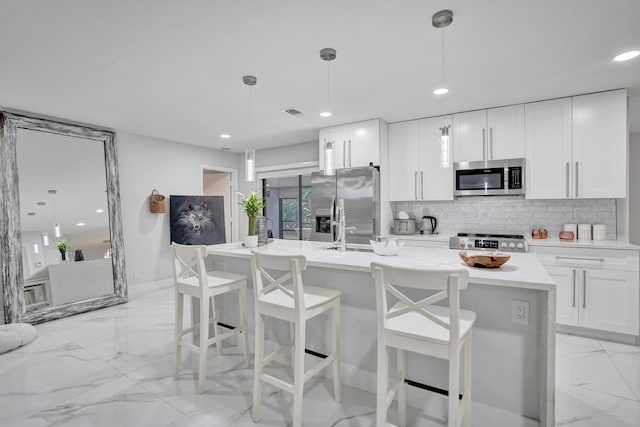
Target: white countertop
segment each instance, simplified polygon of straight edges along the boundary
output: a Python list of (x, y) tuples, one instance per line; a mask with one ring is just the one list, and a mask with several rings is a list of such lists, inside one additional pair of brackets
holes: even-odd
[[(555, 284), (535, 254), (526, 254), (514, 253), (506, 264), (496, 269), (489, 269), (469, 267), (459, 258), (457, 250), (423, 247), (404, 247), (398, 256), (380, 256), (370, 252), (364, 252), (324, 250), (332, 244), (325, 242), (320, 242), (274, 239), (274, 241), (257, 249), (276, 253), (301, 254), (305, 255), (309, 266), (328, 268), (339, 270), (370, 271), (370, 265), (372, 261), (394, 264), (409, 267), (438, 266), (447, 266), (464, 267), (469, 271), (471, 283), (525, 288), (532, 289), (550, 289), (555, 288)], [(241, 242), (207, 246), (208, 254), (233, 257), (249, 258), (250, 249), (243, 247)], [(370, 245), (352, 245), (356, 247), (366, 248)]]
[(451, 236), (455, 235), (457, 233), (449, 233), (427, 234), (421, 234), (417, 233), (419, 234), (401, 235), (391, 234), (384, 236), (390, 238), (395, 238), (399, 240), (410, 240), (430, 242), (444, 242), (448, 243)]
[(572, 240), (561, 240), (558, 238), (536, 239), (526, 236), (527, 241), (529, 246), (545, 246), (571, 248), (607, 249), (630, 250), (640, 251), (640, 246), (631, 244), (627, 241), (619, 240), (605, 240), (601, 241), (593, 240), (582, 240), (578, 239)]

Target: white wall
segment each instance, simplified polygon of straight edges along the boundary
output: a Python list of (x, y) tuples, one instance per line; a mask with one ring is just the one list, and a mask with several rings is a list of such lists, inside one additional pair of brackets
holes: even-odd
[(629, 173), (629, 242), (640, 245), (640, 223), (638, 220), (640, 217), (640, 132), (630, 134), (629, 143), (629, 161), (628, 165)]
[(273, 166), (312, 161), (318, 161), (319, 149), (318, 140), (296, 144), (266, 149), (256, 151), (256, 167), (261, 168), (269, 166)]
[(150, 214), (148, 197), (154, 188), (164, 195), (200, 195), (202, 190), (202, 165), (219, 166), (229, 168), (240, 168), (241, 156), (237, 154), (126, 133), (118, 132), (117, 137), (120, 188), (124, 238), (125, 256), (128, 283), (132, 284), (171, 277), (172, 272), (169, 250), (170, 239), (169, 214)]
[(226, 242), (231, 242), (232, 240), (231, 220), (232, 214), (231, 203), (236, 201), (234, 200), (230, 200), (229, 190), (230, 180), (230, 173), (226, 172), (217, 172), (205, 171), (203, 178), (203, 195), (218, 196), (223, 196), (225, 228), (225, 234)]

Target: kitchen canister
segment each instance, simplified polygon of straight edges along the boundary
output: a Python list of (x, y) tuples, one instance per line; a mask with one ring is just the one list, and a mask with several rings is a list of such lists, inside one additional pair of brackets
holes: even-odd
[(606, 225), (604, 224), (594, 224), (593, 227), (593, 240), (597, 240), (599, 241), (606, 240)]
[(255, 219), (255, 232), (258, 237), (258, 243), (266, 243), (268, 240), (267, 217), (263, 216), (257, 216)]
[(579, 224), (578, 227), (578, 239), (581, 240), (591, 240), (592, 238), (592, 231), (591, 224)]
[(572, 232), (576, 237), (578, 235), (577, 230), (577, 224), (564, 224), (563, 229), (563, 231), (568, 231)]

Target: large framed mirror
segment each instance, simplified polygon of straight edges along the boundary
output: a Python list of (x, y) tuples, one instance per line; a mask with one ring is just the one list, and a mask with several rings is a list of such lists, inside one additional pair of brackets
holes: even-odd
[(11, 111), (0, 111), (0, 166), (2, 177), (0, 184), (0, 237), (4, 318), (5, 323), (25, 322), (38, 323), (127, 302), (127, 289), (123, 245), (115, 133), (110, 131)]

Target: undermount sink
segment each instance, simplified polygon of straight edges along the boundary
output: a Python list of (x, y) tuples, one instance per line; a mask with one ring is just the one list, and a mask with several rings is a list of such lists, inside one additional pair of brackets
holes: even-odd
[[(351, 244), (347, 244), (346, 247), (346, 251), (349, 252), (364, 252), (373, 253), (373, 249), (368, 245)], [(326, 248), (323, 250), (339, 251), (339, 248), (336, 246), (331, 246)]]

